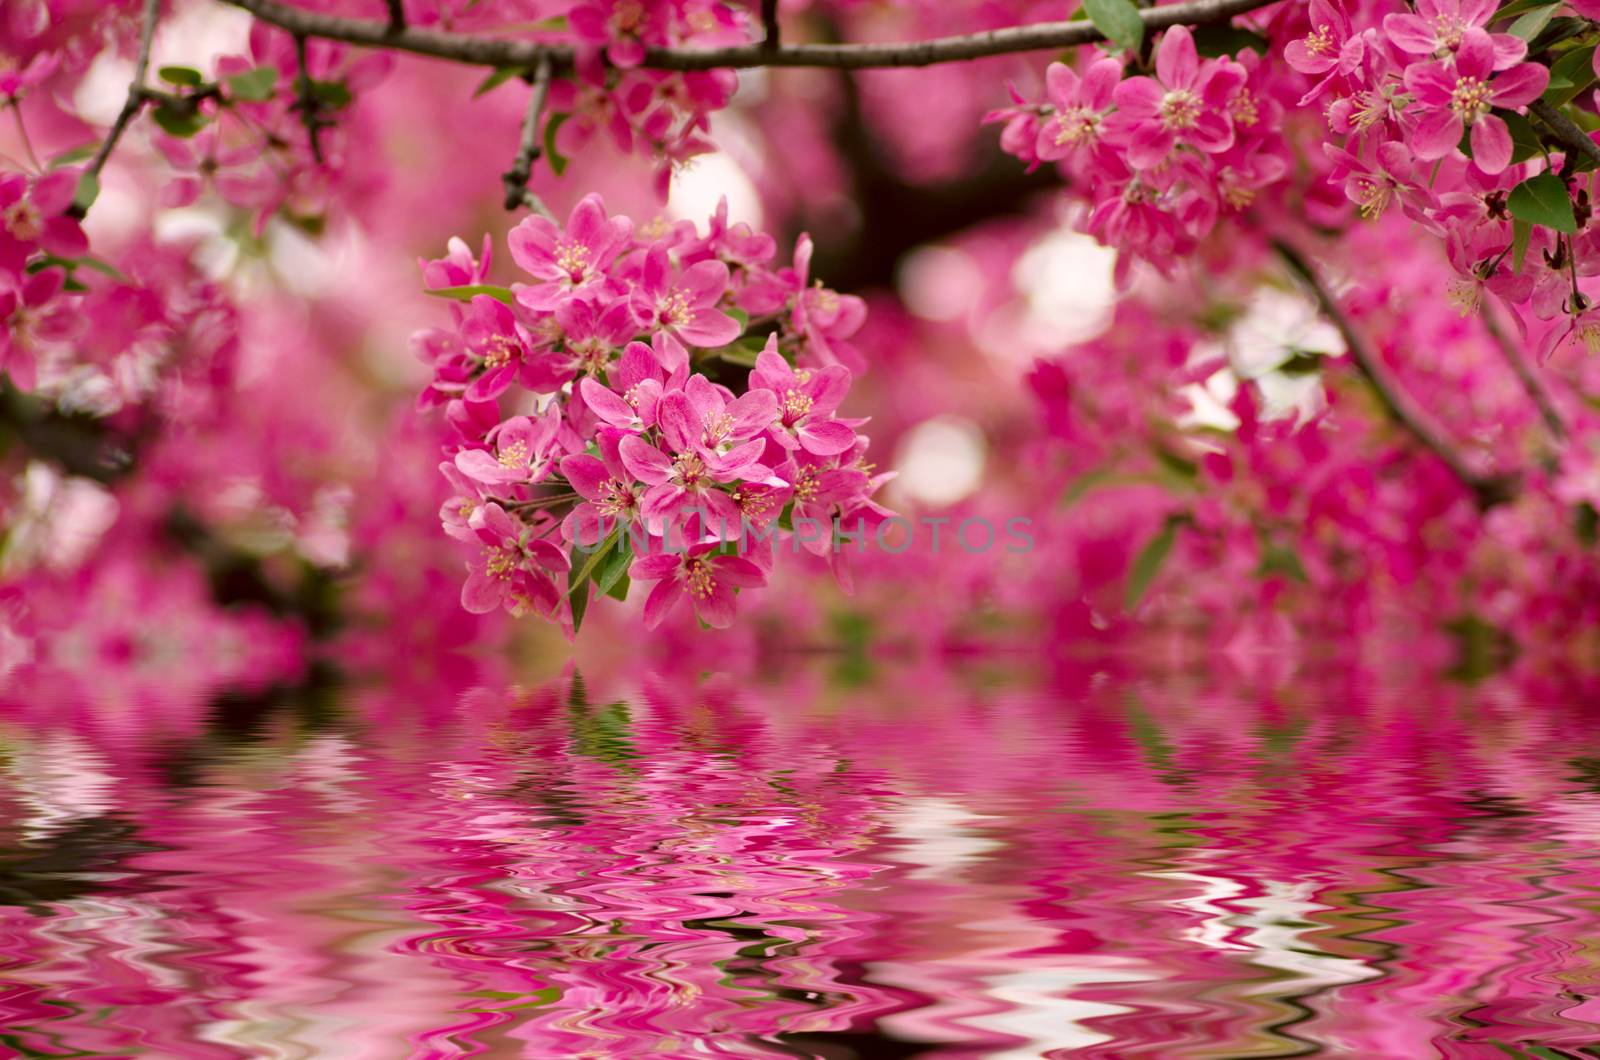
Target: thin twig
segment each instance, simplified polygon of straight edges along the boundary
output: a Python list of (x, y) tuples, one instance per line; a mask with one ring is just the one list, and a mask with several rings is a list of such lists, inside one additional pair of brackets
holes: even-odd
[(1586, 132), (1558, 108), (1541, 99), (1528, 104), (1528, 112), (1538, 118), (1561, 141), (1596, 163), (1600, 163), (1600, 146), (1595, 143)]
[(321, 116), (319, 104), (316, 98), (314, 84), (309, 72), (306, 35), (297, 33), (293, 36), (298, 66), (296, 85), (297, 98), (294, 106), (307, 130), (310, 148), (314, 161), (321, 166), (324, 160), (320, 140), (320, 130), (326, 123)]
[(519, 147), (512, 168), (503, 175), (506, 210), (515, 210), (528, 203), (528, 187), (534, 163), (541, 155), (540, 120), (548, 95), (552, 73), (552, 63), (547, 55), (539, 59), (534, 78), (532, 92), (522, 127)]
[(1304, 256), (1286, 242), (1274, 239), (1272, 246), (1279, 256), (1310, 290), (1324, 315), (1340, 332), (1352, 360), (1373, 391), (1388, 417), (1449, 468), (1453, 475), (1472, 492), (1480, 509), (1486, 509), (1509, 500), (1516, 492), (1515, 479), (1503, 476), (1486, 476), (1475, 471), (1441, 434), (1433, 428), (1389, 380), (1381, 362), (1343, 311), (1336, 298)]
[(1537, 408), (1549, 432), (1558, 442), (1565, 441), (1568, 433), (1565, 422), (1553, 400), (1520, 348), (1508, 333), (1501, 327), (1495, 314), (1489, 305), (1485, 304), (1481, 312), (1486, 331), (1499, 348), (1508, 364)]
[[(145, 87), (153, 40), (159, 13), (159, 0), (145, 0), (142, 16), (141, 38), (133, 75), (127, 97), (100, 147), (85, 168), (84, 176), (96, 182), (121, 137), (136, 114), (152, 97)], [(74, 204), (70, 211), (80, 218), (87, 212), (87, 208)]]
[(44, 168), (35, 150), (22, 115), (18, 98), (14, 97), (9, 100), (9, 108), (12, 112), (19, 139), (26, 153), (33, 170), (41, 172)]
[(781, 38), (778, 11), (778, 0), (762, 0), (761, 5), (762, 21), (764, 33), (762, 43), (763, 48), (770, 52), (778, 49), (781, 44)]
[[(920, 41), (879, 44), (798, 44), (767, 48), (762, 42), (714, 49), (650, 48), (642, 64), (646, 68), (684, 71), (720, 68), (797, 67), (859, 68), (924, 66), (1013, 53), (1061, 48), (1101, 41), (1105, 37), (1088, 20), (1042, 23)], [(532, 69), (542, 57), (549, 56), (557, 73), (572, 67), (573, 48), (498, 37), (457, 34), (409, 27), (396, 33), (384, 22), (319, 14), (273, 0), (223, 0), (291, 33), (430, 56), (473, 65)], [(1276, 0), (1190, 0), (1140, 11), (1146, 31), (1220, 21), (1280, 2)]]
[(393, 34), (403, 32), (407, 26), (403, 5), (403, 0), (387, 0), (389, 16), (389, 32)]

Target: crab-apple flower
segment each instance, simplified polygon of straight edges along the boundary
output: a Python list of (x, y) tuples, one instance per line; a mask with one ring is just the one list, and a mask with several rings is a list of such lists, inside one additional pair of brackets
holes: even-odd
[(680, 269), (674, 266), (667, 245), (657, 241), (646, 253), (632, 298), (634, 315), (642, 327), (651, 333), (666, 332), (688, 345), (707, 348), (724, 346), (737, 338), (742, 329), (738, 321), (716, 308), (729, 286), (729, 269), (723, 262), (712, 260), (701, 261)]
[(1108, 57), (1093, 61), (1082, 76), (1064, 63), (1051, 63), (1046, 71), (1047, 99), (1054, 112), (1040, 122), (1036, 146), (1037, 158), (1053, 161), (1065, 158), (1080, 150), (1091, 150), (1099, 143), (1102, 124), (1112, 105), (1113, 91), (1122, 78), (1123, 67), (1120, 61)]
[(63, 271), (57, 268), (48, 268), (25, 278), (16, 290), (0, 290), (0, 371), (21, 391), (32, 391), (38, 384), (38, 361), (42, 346), (64, 342), (81, 333), (88, 323), (76, 310), (75, 298), (62, 292), (65, 279)]
[(1493, 49), (1486, 34), (1471, 30), (1462, 41), (1453, 63), (1441, 62), (1414, 64), (1405, 70), (1405, 82), (1422, 114), (1410, 139), (1418, 158), (1425, 161), (1446, 157), (1459, 144), (1464, 128), (1470, 128), (1473, 161), (1478, 168), (1491, 175), (1503, 171), (1510, 163), (1513, 145), (1507, 124), (1491, 112), (1491, 108), (1517, 108), (1532, 102), (1544, 92), (1549, 80), (1549, 70), (1537, 63), (1522, 63), (1497, 74), (1493, 70)]
[(786, 449), (800, 449), (823, 456), (844, 452), (854, 445), (856, 437), (851, 427), (833, 415), (847, 392), (851, 378), (849, 370), (839, 365), (795, 371), (780, 353), (774, 335), (758, 356), (757, 363), (750, 377), (751, 388), (770, 391), (776, 399), (778, 418), (769, 431), (773, 440)]
[(550, 574), (569, 569), (568, 557), (560, 548), (550, 541), (531, 537), (531, 531), (496, 503), (483, 504), (471, 517), (468, 523), (479, 541), (479, 553), (468, 565), (469, 574), (461, 593), (462, 606), (471, 613), (487, 613), (503, 607), (517, 616), (531, 611), (551, 615), (563, 598)]
[(63, 258), (77, 257), (88, 250), (88, 241), (78, 220), (66, 213), (72, 204), (78, 181), (78, 171), (65, 169), (51, 172), (33, 181), (20, 172), (0, 173), (0, 270), (19, 273), (31, 255), (38, 250)]
[(1228, 104), (1247, 78), (1243, 67), (1229, 59), (1200, 59), (1190, 31), (1181, 25), (1166, 30), (1156, 53), (1156, 77), (1134, 77), (1119, 82), (1113, 93), (1118, 110), (1107, 122), (1107, 131), (1126, 147), (1128, 159), (1135, 168), (1144, 169), (1163, 163), (1176, 145), (1183, 144), (1207, 153), (1217, 153), (1231, 146), (1235, 137)]
[(530, 344), (529, 335), (507, 306), (492, 296), (480, 294), (472, 297), (461, 325), (462, 339), (481, 372), (466, 388), (466, 398), (475, 401), (492, 400), (506, 391), (523, 371)]
[(1497, 7), (1495, 0), (1418, 0), (1415, 12), (1395, 13), (1385, 16), (1382, 29), (1391, 43), (1401, 51), (1418, 56), (1445, 56), (1458, 51), (1474, 34), (1486, 37), (1491, 47), (1494, 70), (1504, 70), (1520, 62), (1527, 53), (1527, 41), (1509, 33), (1488, 34), (1485, 30)]
[(717, 542), (694, 544), (680, 553), (662, 552), (637, 557), (630, 569), (630, 577), (636, 582), (656, 582), (643, 607), (646, 628), (654, 629), (662, 623), (685, 596), (689, 599), (697, 618), (712, 628), (723, 629), (732, 625), (737, 609), (736, 590), (764, 586), (767, 582), (766, 573), (755, 563), (745, 557), (723, 553)]
[(591, 193), (572, 209), (564, 228), (544, 216), (527, 216), (506, 237), (514, 263), (543, 283), (514, 287), (519, 303), (532, 310), (552, 311), (574, 294), (589, 292), (605, 281), (607, 269), (628, 244), (633, 224), (625, 217), (608, 217), (601, 196)]
[(624, 465), (619, 450), (620, 442), (630, 435), (623, 431), (607, 428), (600, 431), (597, 437), (598, 457), (585, 453), (571, 455), (561, 459), (560, 472), (583, 499), (567, 516), (561, 530), (567, 542), (596, 548), (613, 529), (630, 525), (639, 518), (641, 493), (635, 477)]
[(513, 417), (491, 430), (489, 440), (494, 448), (494, 452), (476, 448), (464, 449), (456, 455), (455, 467), (465, 477), (484, 486), (533, 485), (540, 483), (548, 476), (558, 455), (552, 449), (562, 422), (561, 409), (553, 402), (544, 414), (536, 420), (526, 416)]

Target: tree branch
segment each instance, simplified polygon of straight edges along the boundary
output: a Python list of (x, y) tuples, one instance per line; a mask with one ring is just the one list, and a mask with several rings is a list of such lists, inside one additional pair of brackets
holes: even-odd
[(1438, 458), (1473, 495), (1480, 509), (1487, 509), (1511, 499), (1517, 490), (1514, 478), (1502, 476), (1486, 476), (1474, 471), (1444, 437), (1433, 428), (1389, 380), (1381, 362), (1343, 311), (1335, 297), (1306, 258), (1285, 241), (1273, 240), (1272, 246), (1279, 256), (1310, 290), (1323, 313), (1342, 335), (1352, 360), (1375, 394), (1388, 416), (1426, 450)]
[(393, 34), (403, 32), (407, 26), (403, 5), (403, 0), (387, 0), (389, 16), (389, 32)]
[(781, 42), (780, 28), (778, 14), (778, 0), (762, 0), (761, 7), (763, 28), (764, 32), (762, 46), (770, 52), (779, 49)]
[[(1006, 54), (1060, 48), (1102, 41), (1105, 36), (1088, 21), (1042, 23), (920, 41), (880, 44), (795, 44), (768, 48), (764, 42), (713, 49), (648, 48), (643, 66), (654, 69), (686, 71), (721, 68), (790, 67), (864, 68), (924, 66)], [(223, 0), (291, 33), (401, 51), (475, 65), (532, 69), (546, 56), (558, 72), (573, 65), (572, 47), (486, 36), (474, 36), (406, 27), (396, 31), (383, 22), (326, 15), (297, 8), (276, 0)], [(1190, 0), (1140, 11), (1146, 31), (1224, 20), (1274, 3), (1280, 0)]]
[[(97, 182), (103, 169), (121, 137), (139, 110), (152, 98), (145, 85), (159, 10), (159, 0), (144, 0), (140, 43), (133, 76), (126, 99), (101, 145), (85, 168), (84, 176)], [(87, 207), (79, 208), (75, 204), (71, 212), (80, 217), (87, 213)]]
[(522, 127), (519, 148), (511, 169), (503, 175), (506, 210), (515, 210), (527, 203), (529, 196), (528, 186), (533, 164), (541, 154), (540, 133), (540, 117), (544, 109), (550, 85), (552, 70), (549, 56), (540, 58), (533, 83), (533, 89)]
[(1562, 142), (1596, 163), (1600, 163), (1600, 146), (1595, 143), (1586, 132), (1558, 108), (1541, 99), (1532, 102), (1528, 107), (1529, 113), (1537, 117)]
[(1550, 434), (1559, 442), (1565, 441), (1568, 432), (1564, 420), (1551, 397), (1518, 346), (1500, 325), (1490, 306), (1485, 304), (1481, 312), (1486, 331), (1500, 349), (1506, 361), (1537, 408)]
[(293, 108), (299, 112), (301, 120), (307, 129), (310, 149), (315, 162), (320, 165), (324, 162), (320, 139), (320, 130), (327, 123), (322, 118), (307, 60), (306, 34), (295, 34), (294, 39), (298, 68), (296, 83), (297, 98)]

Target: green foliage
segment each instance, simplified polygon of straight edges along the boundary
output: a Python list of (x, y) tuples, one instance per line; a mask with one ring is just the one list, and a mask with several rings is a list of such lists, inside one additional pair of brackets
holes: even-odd
[(229, 76), (227, 82), (230, 98), (250, 102), (264, 102), (272, 97), (276, 84), (278, 72), (274, 67), (259, 67), (245, 72)]
[(1172, 515), (1167, 517), (1162, 527), (1152, 539), (1143, 547), (1135, 558), (1129, 573), (1124, 602), (1126, 610), (1131, 612), (1137, 608), (1175, 544), (1178, 529), (1189, 520), (1186, 515)]
[(198, 70), (185, 66), (170, 65), (160, 67), (157, 72), (160, 79), (174, 85), (184, 87), (197, 87), (204, 83), (203, 75)]
[(481, 97), (506, 82), (524, 74), (526, 70), (521, 67), (511, 66), (509, 67), (499, 67), (492, 71), (479, 85), (473, 92), (473, 98)]
[(426, 293), (438, 297), (467, 302), (477, 295), (487, 295), (509, 306), (515, 304), (515, 298), (509, 288), (492, 285), (476, 284), (429, 289)]
[(200, 113), (197, 106), (194, 102), (180, 98), (169, 97), (161, 100), (154, 109), (153, 118), (157, 124), (170, 135), (180, 138), (190, 138), (200, 131), (208, 123), (208, 119)]
[(553, 173), (558, 177), (564, 174), (569, 161), (556, 147), (556, 137), (560, 128), (572, 115), (566, 112), (558, 112), (552, 114), (547, 118), (543, 134), (543, 153)]
[(1084, 0), (1083, 9), (1093, 24), (1108, 40), (1124, 49), (1138, 51), (1143, 41), (1144, 25), (1138, 9), (1130, 0)]
[(1545, 172), (1525, 180), (1512, 189), (1507, 201), (1507, 206), (1514, 218), (1569, 234), (1577, 232), (1576, 219), (1565, 183), (1554, 173)]

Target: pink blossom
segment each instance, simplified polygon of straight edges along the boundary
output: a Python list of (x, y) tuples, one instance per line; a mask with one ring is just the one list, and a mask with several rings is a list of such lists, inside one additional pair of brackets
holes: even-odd
[(684, 597), (688, 595), (697, 618), (712, 628), (723, 629), (732, 625), (737, 609), (736, 590), (764, 586), (768, 579), (760, 567), (748, 559), (720, 552), (716, 543), (700, 543), (690, 547), (682, 554), (658, 553), (637, 557), (630, 569), (630, 577), (637, 582), (657, 582), (645, 602), (644, 619), (647, 628), (657, 628)]
[(683, 389), (667, 393), (658, 404), (657, 417), (663, 438), (670, 447), (681, 452), (694, 451), (704, 459), (708, 468), (719, 477), (755, 478), (764, 477), (753, 472), (766, 447), (761, 436), (772, 426), (778, 410), (776, 397), (770, 390), (753, 389), (735, 398), (726, 389), (710, 383), (704, 376), (694, 375), (689, 378)]
[(88, 242), (78, 221), (66, 213), (73, 202), (79, 175), (76, 170), (56, 170), (32, 182), (24, 175), (16, 172), (0, 174), (0, 270), (20, 273), (31, 254), (38, 250), (64, 258), (78, 257), (88, 250)]
[(501, 394), (523, 373), (530, 343), (528, 334), (506, 305), (489, 295), (473, 295), (461, 327), (461, 333), (467, 348), (481, 367), (481, 372), (466, 389), (466, 398), (475, 401), (491, 400)]
[(6, 66), (0, 62), (0, 96), (13, 101), (21, 98), (28, 90), (37, 87), (50, 77), (60, 66), (60, 55), (55, 52), (45, 51), (37, 54), (24, 66)]
[(1526, 41), (1509, 33), (1484, 34), (1484, 28), (1492, 18), (1497, 4), (1492, 0), (1418, 0), (1415, 13), (1399, 13), (1386, 15), (1383, 25), (1384, 31), (1394, 46), (1407, 53), (1423, 56), (1445, 55), (1459, 51), (1467, 39), (1476, 33), (1487, 36), (1492, 49), (1494, 70), (1504, 70), (1519, 63), (1527, 53)]
[[(658, 402), (670, 383), (652, 350), (641, 342), (631, 342), (625, 348), (621, 357), (609, 370), (610, 388), (592, 378), (584, 378), (579, 385), (579, 393), (585, 405), (600, 419), (611, 427), (637, 431), (652, 427), (656, 424)], [(680, 377), (672, 380), (672, 385), (682, 384)]]
[(1081, 78), (1071, 67), (1059, 62), (1049, 64), (1046, 72), (1047, 98), (1054, 111), (1040, 123), (1036, 148), (1037, 158), (1051, 161), (1066, 158), (1080, 149), (1095, 147), (1099, 142), (1102, 122), (1111, 109), (1113, 93), (1122, 76), (1122, 63), (1112, 58), (1103, 58), (1093, 62)]
[(468, 564), (469, 575), (461, 591), (461, 605), (470, 612), (482, 614), (504, 607), (515, 615), (532, 610), (549, 616), (559, 604), (561, 595), (549, 573), (568, 570), (569, 560), (559, 547), (544, 539), (529, 539), (527, 530), (498, 504), (489, 502), (473, 514), (469, 522), (481, 546), (479, 555)]
[(817, 455), (832, 455), (848, 450), (855, 442), (854, 430), (833, 415), (849, 388), (851, 377), (849, 370), (836, 364), (797, 373), (779, 353), (774, 335), (758, 356), (757, 364), (750, 376), (750, 388), (770, 391), (776, 398), (779, 418), (768, 433), (777, 443), (787, 449), (803, 449)]
[(1119, 110), (1107, 121), (1108, 136), (1126, 147), (1130, 164), (1141, 169), (1158, 165), (1181, 142), (1208, 154), (1225, 150), (1232, 144), (1234, 135), (1227, 104), (1246, 79), (1244, 68), (1230, 60), (1200, 60), (1189, 29), (1177, 25), (1165, 31), (1156, 55), (1156, 77), (1134, 77), (1119, 82), (1113, 94)]
[(630, 435), (623, 431), (608, 428), (600, 431), (597, 437), (598, 458), (587, 453), (571, 455), (561, 459), (560, 472), (583, 499), (564, 520), (561, 532), (567, 541), (596, 547), (616, 525), (627, 526), (640, 515), (640, 491), (634, 477), (623, 464), (619, 449), (620, 442)]
[(1443, 62), (1412, 65), (1405, 70), (1405, 82), (1422, 112), (1411, 138), (1418, 158), (1426, 161), (1444, 157), (1457, 147), (1465, 126), (1470, 126), (1473, 162), (1486, 173), (1500, 173), (1510, 162), (1513, 142), (1505, 122), (1490, 112), (1491, 107), (1518, 108), (1541, 96), (1549, 80), (1549, 70), (1535, 63), (1522, 63), (1494, 75), (1492, 44), (1483, 32), (1471, 29), (1463, 37), (1453, 65)]
[(458, 237), (452, 237), (447, 241), (447, 255), (436, 259), (417, 259), (423, 274), (423, 283), (426, 288), (433, 289), (484, 284), (492, 264), (493, 245), (492, 238), (486, 233), (482, 242), (481, 255), (475, 259), (466, 243)]
[(1309, 7), (1311, 29), (1304, 38), (1293, 40), (1284, 46), (1284, 59), (1293, 69), (1309, 75), (1327, 74), (1341, 64), (1344, 50), (1349, 43), (1360, 40), (1353, 32), (1351, 23), (1341, 4), (1332, 0), (1311, 0)]
[(497, 426), (491, 433), (490, 440), (494, 446), (493, 454), (483, 449), (464, 449), (455, 456), (455, 467), (468, 479), (487, 486), (534, 485), (544, 480), (552, 469), (556, 456), (552, 449), (562, 420), (560, 407), (552, 404), (545, 414), (534, 420), (524, 416), (514, 417)]
[(641, 326), (652, 332), (665, 331), (689, 346), (719, 347), (734, 341), (742, 330), (739, 322), (716, 308), (729, 285), (729, 268), (720, 261), (701, 261), (679, 271), (672, 265), (667, 245), (659, 242), (650, 247), (645, 256), (631, 303), (634, 314)]
[(40, 344), (65, 341), (82, 332), (87, 323), (75, 309), (76, 299), (63, 295), (64, 273), (59, 268), (50, 268), (26, 278), (17, 290), (0, 290), (0, 320), (5, 324), (0, 330), (0, 368), (19, 390), (30, 391), (37, 386), (37, 361)]
[(599, 194), (590, 194), (572, 209), (563, 230), (545, 216), (533, 215), (522, 220), (506, 237), (514, 263), (544, 283), (514, 286), (519, 303), (532, 310), (552, 311), (576, 293), (590, 292), (605, 281), (607, 270), (627, 245), (633, 227), (626, 217), (608, 217)]

